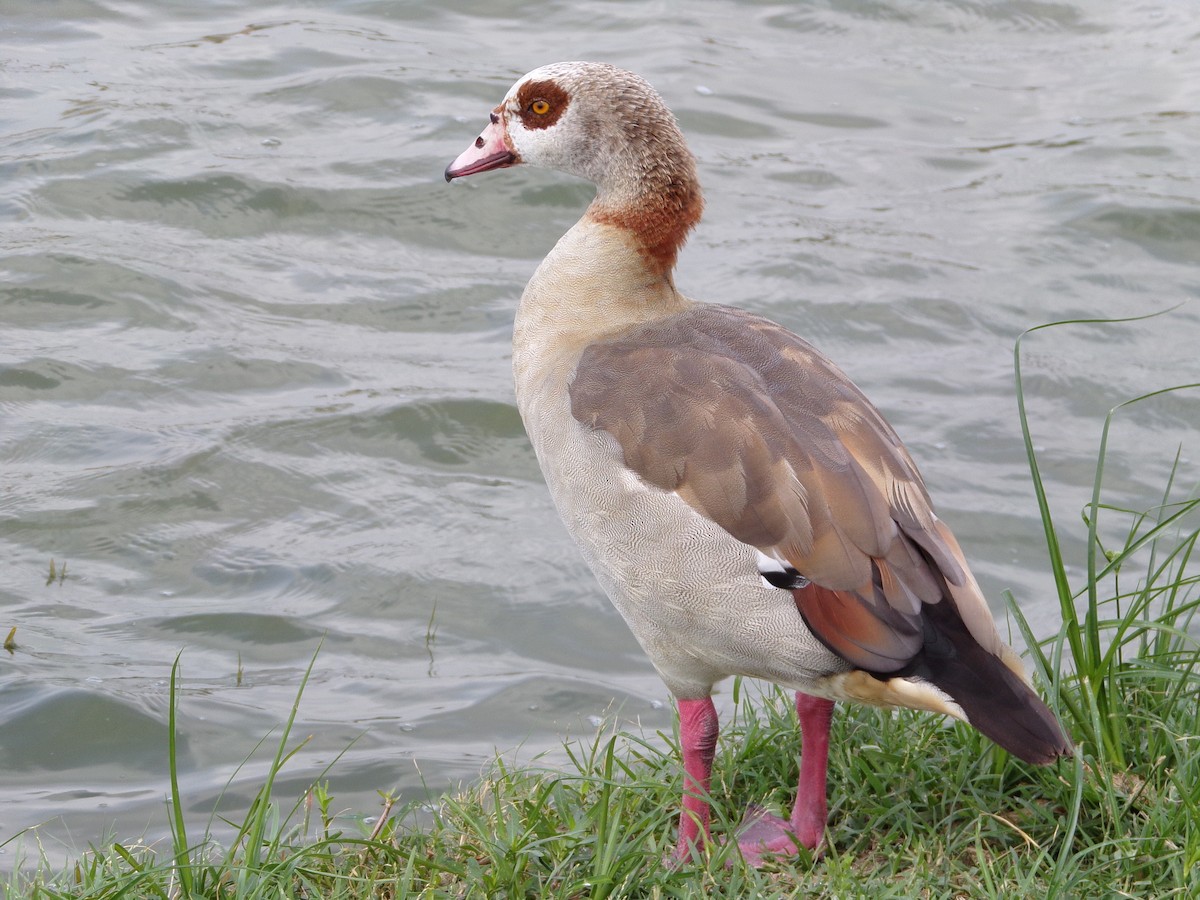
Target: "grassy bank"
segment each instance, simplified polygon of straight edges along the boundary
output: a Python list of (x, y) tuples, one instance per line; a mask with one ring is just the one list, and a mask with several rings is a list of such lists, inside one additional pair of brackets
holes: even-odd
[[(1200, 534), (1200, 501), (1194, 487), (1169, 483), (1141, 509), (1121, 509), (1104, 503), (1103, 474), (1110, 415), (1099, 450), (1094, 494), (1079, 525), (1087, 539), (1087, 559), (1064, 564), (1059, 524), (1049, 510), (1028, 429), (1029, 458), (1063, 617), (1062, 631), (1040, 642), (1025, 628), (1033, 670), (1080, 747), (1075, 758), (1045, 770), (1024, 766), (969, 729), (920, 714), (843, 707), (835, 717), (830, 762), (830, 819), (824, 856), (781, 861), (760, 871), (745, 869), (734, 849), (719, 844), (701, 863), (674, 870), (661, 862), (672, 846), (681, 782), (674, 736), (641, 737), (603, 732), (567, 747), (568, 767), (510, 769), (501, 760), (469, 791), (443, 799), (419, 827), (410, 811), (386, 809), (371, 834), (333, 831), (330, 799), (317, 784), (305, 798), (275, 799), (271, 785), (294, 745), (286, 728), (270, 773), (230, 847), (213, 847), (187, 818), (173, 782), (172, 845), (152, 849), (113, 843), (86, 853), (64, 873), (45, 865), (9, 880), (8, 897), (168, 898), (173, 897), (693, 897), (1007, 897), (1200, 897), (1200, 650), (1193, 618), (1200, 601), (1200, 568), (1194, 555)], [(798, 738), (790, 698), (778, 691), (759, 696), (735, 683), (736, 715), (726, 721), (713, 773), (714, 834), (731, 834), (748, 801), (783, 810), (790, 806)], [(1015, 625), (1026, 627), (1013, 605)]]

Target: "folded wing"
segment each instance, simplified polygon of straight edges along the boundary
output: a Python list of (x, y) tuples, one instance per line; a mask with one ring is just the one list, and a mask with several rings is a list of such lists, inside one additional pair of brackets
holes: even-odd
[(815, 635), (854, 666), (881, 675), (900, 672), (927, 642), (923, 609), (949, 600), (974, 639), (988, 652), (999, 653), (1000, 643), (986, 605), (949, 530), (936, 518), (918, 471), (894, 431), (851, 381), (812, 346), (776, 324), (728, 306), (701, 306), (586, 349), (571, 387), (572, 413), (579, 422), (609, 432), (620, 445), (626, 465), (648, 483), (674, 493), (737, 539), (802, 575), (810, 583), (793, 591), (799, 610)]

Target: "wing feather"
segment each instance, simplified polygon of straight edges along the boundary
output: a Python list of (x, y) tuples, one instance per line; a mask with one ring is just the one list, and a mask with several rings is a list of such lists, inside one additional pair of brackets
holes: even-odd
[(570, 388), (572, 412), (578, 421), (611, 434), (621, 447), (625, 464), (648, 483), (672, 492), (741, 541), (788, 564), (812, 583), (793, 592), (798, 608), (815, 634), (850, 662), (871, 672), (896, 672), (922, 648), (922, 607), (950, 598), (975, 638), (988, 649), (1000, 645), (991, 617), (951, 533), (937, 519), (918, 471), (894, 431), (852, 382), (811, 345), (774, 323), (732, 307), (701, 306), (586, 348)]

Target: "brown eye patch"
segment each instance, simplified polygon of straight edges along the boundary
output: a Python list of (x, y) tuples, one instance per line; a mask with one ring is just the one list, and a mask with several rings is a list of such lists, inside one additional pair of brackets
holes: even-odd
[(523, 84), (517, 95), (518, 114), (524, 126), (530, 129), (548, 128), (556, 123), (569, 104), (569, 96), (559, 84), (553, 81), (533, 81)]

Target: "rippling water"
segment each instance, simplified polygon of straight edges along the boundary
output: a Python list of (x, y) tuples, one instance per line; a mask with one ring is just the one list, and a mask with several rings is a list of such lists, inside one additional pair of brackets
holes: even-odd
[[(311, 736), (283, 787), (296, 793), (354, 740), (329, 777), (339, 805), (370, 815), (383, 789), (410, 800), (474, 776), (495, 748), (525, 758), (613, 711), (650, 729), (671, 727), (666, 693), (558, 526), (513, 404), (508, 350), (514, 302), (537, 261), (582, 212), (591, 189), (560, 174), (515, 169), (447, 187), (440, 177), (517, 75), (556, 58), (600, 58), (643, 72), (674, 107), (700, 160), (708, 216), (682, 257), (678, 282), (687, 293), (769, 314), (824, 347), (884, 409), (909, 444), (996, 607), (1009, 587), (1044, 631), (1056, 616), (1014, 408), (1010, 348), (1022, 328), (1054, 319), (1151, 313), (1194, 298), (1200, 286), (1200, 44), (1192, 4), (858, 0), (801, 3), (521, 2), (244, 4), (95, 0), (6, 0), (0, 50), (0, 632), (15, 626), (17, 647), (0, 660), (0, 841), (38, 822), (50, 848), (165, 831), (167, 676), (181, 650), (180, 761), (187, 806), (201, 823), (230, 778), (223, 809), (242, 813), (266, 761), (235, 771), (262, 735), (285, 719), (306, 664), (324, 639), (296, 730)], [(1025, 363), (1037, 438), (1069, 550), (1077, 554), (1102, 413), (1121, 399), (1200, 376), (1197, 302), (1145, 323), (1054, 331), (1032, 338)], [(1200, 396), (1170, 395), (1122, 417), (1108, 471), (1113, 501), (1150, 505), (1182, 443), (1182, 482), (1198, 480)], [(66, 578), (47, 585), (51, 559)]]

